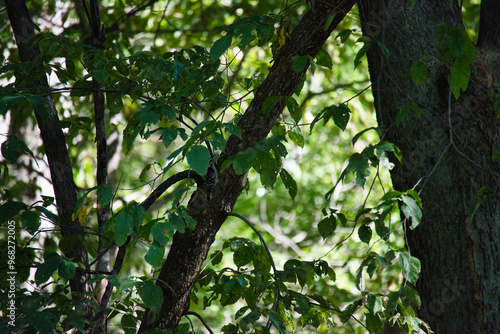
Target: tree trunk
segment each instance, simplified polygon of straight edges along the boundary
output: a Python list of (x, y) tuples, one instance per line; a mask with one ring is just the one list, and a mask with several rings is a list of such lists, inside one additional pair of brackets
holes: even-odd
[[(416, 287), (423, 302), (418, 314), (437, 333), (494, 333), (500, 329), (500, 275), (500, 202), (499, 198), (500, 164), (492, 159), (493, 152), (500, 147), (500, 122), (494, 111), (491, 95), (500, 91), (500, 64), (497, 22), (494, 31), (490, 31), (494, 15), (481, 16), (480, 44), (476, 48), (476, 62), (471, 68), (471, 77), (466, 91), (456, 100), (451, 92), (449, 83), (450, 67), (441, 64), (440, 47), (436, 39), (437, 25), (442, 22), (462, 27), (461, 10), (456, 2), (435, 0), (419, 1), (410, 10), (410, 1), (370, 1), (360, 1), (359, 7), (364, 35), (382, 43), (391, 53), (386, 57), (374, 43), (367, 54), (378, 121), (386, 140), (395, 143), (403, 153), (403, 162), (397, 165), (392, 172), (393, 186), (399, 190), (415, 189), (420, 192), (423, 203), (423, 218), (421, 224), (413, 230), (406, 228), (409, 252), (421, 260), (422, 270)], [(410, 69), (413, 63), (420, 60), (427, 65), (427, 77), (420, 88), (411, 80)], [(408, 115), (397, 127), (395, 120), (401, 109), (410, 102), (417, 104), (422, 112), (420, 118), (414, 114)], [(489, 12), (498, 12), (498, 3), (487, 1)]]
[[(74, 182), (72, 169), (69, 157), (64, 134), (62, 130), (54, 103), (50, 95), (48, 97), (43, 101), (45, 110), (39, 110), (35, 107), (35, 114), (38, 126), (40, 130), (50, 170), (52, 183), (58, 208), (59, 221), (61, 232), (67, 246), (65, 255), (87, 268), (88, 264), (87, 253), (83, 245), (78, 238), (84, 235), (82, 227), (78, 221), (71, 218), (76, 206), (77, 200), (76, 186)], [(31, 19), (28, 9), (24, 0), (6, 0), (5, 3), (12, 29), (15, 35), (21, 62), (41, 62), (39, 46), (28, 42), (34, 35), (34, 25)], [(88, 274), (79, 266), (74, 277), (70, 282), (73, 298), (77, 300), (82, 299), (87, 291)], [(49, 90), (47, 78), (45, 74), (39, 77), (32, 78), (31, 86)], [(90, 307), (86, 307), (89, 312)]]

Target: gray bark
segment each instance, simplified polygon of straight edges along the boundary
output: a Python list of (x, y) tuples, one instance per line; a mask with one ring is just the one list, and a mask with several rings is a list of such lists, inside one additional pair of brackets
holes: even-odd
[[(436, 25), (442, 22), (462, 27), (461, 13), (457, 3), (448, 1), (417, 1), (414, 8), (410, 9), (410, 1), (361, 1), (359, 5), (364, 35), (381, 42), (388, 48), (390, 55), (385, 58), (375, 45), (368, 51), (368, 61), (378, 121), (387, 140), (397, 145), (403, 152), (403, 164), (397, 164), (391, 175), (394, 187), (402, 191), (412, 188), (420, 192), (423, 202), (423, 222), (414, 230), (406, 229), (408, 236), (408, 247), (412, 255), (421, 260), (422, 272), (416, 287), (423, 301), (418, 315), (437, 333), (494, 333), (500, 329), (500, 202), (499, 198), (500, 164), (491, 160), (493, 151), (500, 147), (500, 123), (490, 98), (491, 94), (499, 92), (500, 61), (498, 43), (498, 31), (487, 31), (485, 27), (491, 27), (490, 16), (481, 17), (482, 44), (477, 47), (477, 58), (472, 70), (468, 88), (457, 101), (451, 94), (448, 79), (450, 71), (448, 66), (440, 64), (439, 49), (436, 39)], [(427, 66), (428, 75), (421, 88), (411, 81), (410, 70), (413, 61), (423, 60)], [(395, 125), (396, 114), (409, 102), (417, 103), (423, 113), (421, 119), (410, 114), (399, 126)], [(482, 187), (491, 188), (484, 195), (477, 194)]]

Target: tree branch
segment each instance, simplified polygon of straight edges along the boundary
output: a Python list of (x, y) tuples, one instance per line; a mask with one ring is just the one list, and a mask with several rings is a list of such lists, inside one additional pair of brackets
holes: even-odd
[[(172, 185), (184, 179), (194, 179), (199, 188), (203, 186), (204, 180), (197, 172), (190, 170), (186, 170), (170, 177), (159, 185), (140, 205), (146, 212), (152, 204)], [(100, 302), (99, 312), (91, 319), (94, 321), (102, 322), (114, 285), (108, 282)], [(126, 253), (126, 249), (132, 238), (129, 236), (126, 241), (118, 250), (113, 268), (110, 273), (110, 275), (117, 275), (121, 270)]]
[[(47, 157), (56, 200), (59, 210), (61, 233), (64, 239), (69, 242), (73, 242), (75, 246), (65, 254), (68, 258), (72, 258), (75, 262), (80, 263), (87, 269), (88, 264), (87, 251), (78, 238), (85, 234), (79, 222), (72, 219), (72, 215), (76, 206), (77, 198), (76, 186), (74, 182), (72, 169), (66, 144), (53, 100), (49, 94), (44, 100), (44, 108), (35, 108), (35, 114)], [(21, 0), (6, 0), (5, 3), (11, 25), (15, 35), (21, 61), (35, 63), (40, 63), (41, 59), (39, 46), (28, 42), (34, 35), (34, 25), (25, 2)], [(70, 283), (73, 299), (78, 300), (85, 296), (87, 276), (82, 268), (77, 267), (76, 274)], [(32, 79), (32, 87), (42, 87), (49, 88), (47, 78), (45, 74)]]
[[(246, 180), (246, 174), (237, 175), (232, 167), (228, 167), (219, 176), (219, 181), (215, 187), (211, 200), (207, 201), (204, 195), (198, 191), (194, 193), (188, 205), (188, 214), (198, 222), (194, 230), (188, 230), (183, 234), (176, 232), (169, 253), (157, 280), (157, 284), (162, 288), (164, 299), (158, 318), (151, 310), (146, 310), (139, 332), (143, 332), (155, 329), (164, 329), (175, 330), (182, 316), (189, 310), (189, 295), (215, 236), (243, 190)], [(255, 92), (253, 100), (238, 124), (242, 132), (241, 139), (232, 135), (227, 142), (226, 150), (217, 161), (218, 171), (224, 161), (231, 156), (252, 147), (267, 136), (282, 112), (285, 104), (283, 99), (275, 104), (266, 116), (262, 112), (262, 105), (266, 99), (272, 96), (291, 96), (304, 76), (308, 66), (297, 74), (292, 67), (292, 57), (299, 55), (315, 56), (331, 33), (354, 4), (355, 0), (339, 0), (330, 2), (316, 1), (311, 10), (306, 13), (291, 34), (290, 39), (277, 56), (268, 76)], [(334, 15), (330, 25), (325, 26), (330, 14)]]

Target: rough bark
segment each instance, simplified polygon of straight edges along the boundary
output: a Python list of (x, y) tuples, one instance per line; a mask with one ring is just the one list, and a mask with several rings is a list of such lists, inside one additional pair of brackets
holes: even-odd
[[(500, 147), (500, 124), (490, 99), (491, 93), (499, 93), (500, 67), (497, 22), (493, 23), (491, 14), (481, 18), (481, 43), (477, 50), (477, 57), (467, 91), (457, 100), (451, 95), (448, 82), (449, 68), (440, 64), (439, 49), (436, 39), (436, 25), (443, 21), (456, 26), (462, 26), (460, 10), (456, 1), (417, 1), (414, 8), (410, 9), (410, 1), (360, 1), (359, 6), (364, 34), (383, 43), (391, 53), (387, 58), (374, 46), (368, 53), (368, 61), (378, 121), (387, 139), (397, 145), (403, 152), (403, 164), (397, 164), (392, 173), (393, 186), (399, 190), (414, 188), (419, 191), (423, 201), (423, 220), (415, 230), (407, 229), (409, 252), (421, 260), (422, 272), (416, 286), (423, 302), (418, 314), (437, 333), (495, 333), (500, 327), (499, 295), (500, 269), (500, 203), (499, 196), (500, 164), (491, 160), (493, 151)], [(428, 75), (421, 88), (414, 85), (410, 76), (410, 69), (413, 62), (422, 59), (427, 65)], [(410, 114), (398, 127), (394, 123), (401, 108), (409, 102), (417, 103), (423, 113), (421, 119)], [(477, 193), (484, 186), (492, 189), (481, 196)], [(490, 8), (499, 6), (487, 0)]]
[[(43, 142), (50, 170), (56, 201), (59, 208), (60, 227), (62, 236), (66, 237), (66, 241), (74, 243), (74, 247), (68, 247), (69, 251), (65, 255), (86, 267), (88, 267), (87, 252), (76, 236), (83, 236), (83, 230), (79, 222), (72, 219), (77, 200), (77, 195), (71, 165), (65, 140), (54, 103), (50, 95), (46, 98), (45, 105), (49, 117), (44, 117), (43, 113), (35, 109), (35, 114)], [(40, 51), (39, 47), (28, 42), (30, 38), (34, 36), (34, 26), (24, 0), (6, 0), (5, 3), (10, 21), (16, 40), (21, 61), (35, 63), (40, 61)], [(70, 282), (73, 298), (80, 299), (85, 294), (87, 277), (82, 268), (77, 267), (75, 277)], [(49, 89), (47, 78), (44, 74), (39, 78), (33, 78), (32, 87), (41, 87)]]
[[(170, 251), (159, 275), (157, 283), (163, 290), (164, 301), (158, 318), (150, 310), (146, 311), (139, 332), (149, 331), (158, 328), (174, 330), (182, 317), (189, 309), (189, 295), (193, 285), (196, 281), (199, 271), (217, 232), (231, 211), (245, 184), (246, 175), (239, 175), (229, 166), (220, 176), (212, 197), (208, 203), (200, 191), (194, 194), (188, 207), (189, 213), (197, 222), (196, 228), (183, 234), (175, 233)], [(265, 116), (262, 112), (262, 104), (269, 96), (291, 96), (303, 77), (307, 68), (296, 74), (292, 68), (292, 57), (296, 55), (308, 55), (315, 56), (331, 33), (356, 1), (352, 0), (338, 0), (330, 2), (314, 2), (311, 10), (306, 13), (291, 34), (284, 47), (280, 50), (266, 79), (256, 91), (252, 102), (238, 124), (242, 131), (241, 139), (234, 136), (230, 137), (227, 143), (225, 152), (218, 161), (218, 168), (230, 156), (248, 149), (267, 136), (284, 108), (284, 101), (277, 102)], [(328, 27), (324, 30), (325, 23), (332, 12), (336, 12), (336, 16)]]

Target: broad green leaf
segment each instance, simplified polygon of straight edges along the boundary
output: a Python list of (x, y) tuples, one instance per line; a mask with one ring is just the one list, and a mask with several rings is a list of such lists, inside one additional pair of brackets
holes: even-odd
[(11, 163), (15, 163), (20, 156), (27, 153), (34, 158), (34, 154), (28, 147), (24, 141), (20, 140), (14, 135), (9, 135), (6, 141), (3, 142), (1, 146), (1, 152), (4, 158)]
[(152, 235), (155, 242), (156, 242), (161, 246), (165, 247), (171, 239), (164, 233), (169, 229), (169, 225), (163, 222), (157, 222), (151, 229), (151, 235)]
[(368, 51), (372, 44), (370, 43), (365, 43), (357, 53), (354, 60), (354, 68), (356, 69), (361, 63), (361, 59), (366, 53)]
[(158, 244), (154, 242), (154, 243), (151, 244), (145, 257), (146, 262), (150, 264), (153, 267), (157, 268), (161, 266), (163, 261), (163, 259), (165, 252), (165, 247)]
[(189, 150), (186, 155), (187, 160), (190, 167), (200, 175), (204, 175), (209, 167), (210, 159), (210, 152), (206, 146), (200, 145), (193, 145)]
[(369, 310), (374, 314), (375, 314), (382, 310), (383, 302), (382, 297), (371, 294), (368, 294), (367, 299), (367, 305)]
[(157, 285), (152, 283), (145, 283), (142, 288), (140, 296), (143, 301), (149, 309), (150, 309), (157, 315), (159, 314), (163, 301), (163, 292), (161, 288)]
[(44, 316), (41, 312), (36, 312), (34, 316), (30, 317), (28, 317), (28, 322), (35, 328), (37, 333), (44, 334), (50, 334), (54, 333), (54, 326), (51, 321)]
[(46, 251), (44, 255), (44, 262), (38, 266), (35, 275), (35, 282), (39, 285), (48, 281), (54, 272), (59, 268), (61, 260), (60, 256), (56, 253)]
[(321, 236), (325, 239), (331, 236), (334, 232), (337, 226), (337, 222), (335, 216), (328, 216), (321, 220), (318, 224), (318, 230)]
[(270, 96), (263, 102), (262, 107), (262, 111), (263, 115), (267, 116), (269, 113), (271, 109), (281, 98), (280, 96)]
[(334, 121), (335, 124), (343, 131), (345, 131), (347, 124), (349, 120), (351, 111), (349, 107), (345, 104), (340, 104), (339, 106), (334, 108), (334, 111), (332, 117)]
[(296, 100), (292, 97), (287, 96), (286, 98), (285, 96), (285, 101), (287, 108), (295, 123), (299, 123), (302, 117), (302, 111)]
[(401, 299), (402, 304), (406, 307), (413, 306), (417, 306), (415, 307), (420, 308), (421, 304), (421, 300), (419, 294), (416, 290), (412, 288), (408, 285), (403, 286), (399, 291), (399, 296)]
[(34, 212), (30, 211), (26, 210), (28, 211), (24, 211), (21, 215), (21, 221), (24, 228), (32, 235), (34, 235), (38, 230), (40, 226), (40, 216)]
[(233, 253), (233, 261), (236, 266), (239, 267), (246, 265), (252, 261), (254, 257), (254, 249), (252, 245), (253, 244), (250, 240), (238, 238), (232, 241), (230, 245), (231, 250)]
[(412, 223), (410, 227), (411, 229), (415, 229), (419, 224), (421, 220), (422, 216), (422, 211), (420, 207), (415, 199), (411, 197), (406, 195), (402, 195), (401, 198), (403, 203), (401, 206), (401, 210), (405, 216), (406, 218), (411, 219)]
[(8, 220), (16, 215), (22, 210), (27, 209), (28, 206), (25, 203), (21, 202), (12, 201), (8, 201), (0, 205), (0, 223), (2, 223)]
[(297, 131), (292, 130), (287, 132), (288, 137), (292, 140), (293, 143), (302, 148), (304, 147), (304, 139), (303, 135), (299, 132), (300, 130), (300, 128), (299, 127)]
[(316, 56), (316, 64), (327, 68), (330, 69), (332, 69), (333, 65), (333, 61), (331, 57), (327, 51), (323, 49), (321, 49)]
[(122, 211), (118, 212), (116, 217), (114, 220), (114, 239), (117, 245), (118, 246), (122, 246), (126, 241), (128, 237), (132, 231), (134, 226), (132, 218), (127, 214), (125, 210), (120, 210)]
[(299, 73), (305, 69), (308, 63), (308, 58), (305, 56), (296, 56), (293, 58), (292, 67), (293, 71), (298, 74)]
[(350, 35), (351, 35), (352, 31), (351, 29), (347, 29), (340, 31), (335, 38), (335, 39), (340, 38), (340, 42), (343, 44), (346, 42)]
[(297, 184), (296, 182), (288, 171), (284, 169), (283, 168), (280, 172), (280, 176), (283, 183), (288, 191), (290, 196), (292, 200), (293, 201), (296, 196), (297, 192)]
[(223, 123), (223, 125), (227, 130), (230, 134), (234, 135), (241, 139), (242, 131), (236, 124), (232, 123)]
[(270, 152), (259, 152), (256, 160), (253, 166), (256, 171), (260, 174), (260, 179), (263, 186), (268, 190), (272, 190), (277, 179), (278, 174), (281, 169), (281, 160), (274, 158)]
[(369, 333), (378, 334), (382, 334), (384, 329), (384, 325), (380, 318), (378, 314), (374, 314), (370, 312), (369, 312), (367, 313), (366, 314), (366, 329), (367, 327)]
[(358, 230), (358, 235), (361, 241), (367, 243), (368, 245), (370, 241), (372, 236), (372, 231), (371, 227), (367, 225), (362, 225)]
[(227, 34), (227, 35), (221, 38), (214, 43), (210, 51), (210, 58), (213, 62), (214, 61), (218, 60), (227, 50), (231, 45), (233, 36), (233, 34)]
[(461, 58), (456, 59), (451, 68), (450, 80), (451, 88), (454, 97), (458, 100), (461, 91), (465, 91), (467, 89), (470, 77), (470, 64), (469, 60), (464, 57), (459, 57)]
[(309, 311), (311, 307), (308, 298), (304, 295), (303, 294), (292, 291), (291, 290), (291, 294), (293, 298), (296, 302), (295, 309), (296, 312), (300, 314), (305, 314)]
[(100, 205), (104, 206), (108, 204), (113, 199), (114, 193), (113, 188), (109, 185), (102, 185), (97, 187), (97, 198)]
[(424, 81), (427, 77), (427, 70), (426, 66), (424, 62), (420, 60), (418, 60), (413, 63), (410, 70), (410, 73), (412, 81), (414, 82), (416, 86), (422, 86), (422, 85)]
[(245, 151), (237, 153), (236, 155), (228, 159), (223, 163), (222, 170), (232, 163), (234, 169), (237, 174), (242, 174), (247, 172), (254, 164), (257, 158), (258, 151), (254, 148), (251, 148)]
[(168, 148), (170, 145), (177, 137), (178, 132), (174, 129), (170, 128), (165, 128), (162, 132), (161, 138), (165, 148)]
[(402, 274), (405, 279), (412, 284), (416, 284), (417, 280), (418, 280), (421, 269), (421, 265), (419, 259), (411, 256), (408, 252), (403, 252), (399, 254), (399, 262), (401, 269)]

